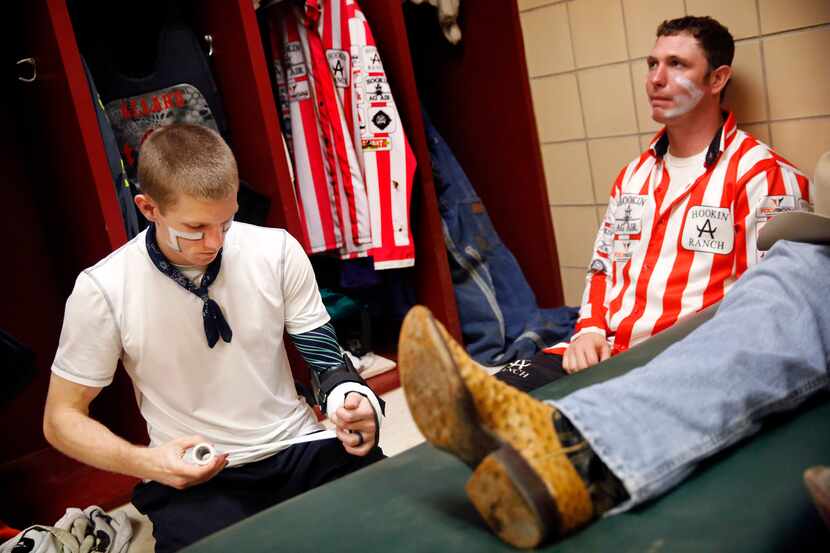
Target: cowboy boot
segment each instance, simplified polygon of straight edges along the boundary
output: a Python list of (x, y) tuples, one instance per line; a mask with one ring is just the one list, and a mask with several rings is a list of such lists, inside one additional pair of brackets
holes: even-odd
[(425, 307), (415, 306), (407, 315), (402, 326), (399, 344), (399, 371), (407, 401), (417, 426), (431, 444), (454, 455), (476, 469), (465, 488), (471, 501), (493, 531), (504, 541), (518, 547), (535, 547), (549, 537), (562, 536), (590, 522), (595, 513), (588, 487), (568, 457), (574, 450), (589, 449), (585, 441), (570, 447), (564, 447), (554, 426), (554, 419), (559, 417), (555, 408), (495, 379), (474, 362)]

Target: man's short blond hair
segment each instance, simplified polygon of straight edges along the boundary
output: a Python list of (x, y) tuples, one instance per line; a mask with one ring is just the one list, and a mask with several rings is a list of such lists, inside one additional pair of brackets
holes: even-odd
[(138, 167), (138, 178), (142, 193), (149, 196), (164, 210), (175, 204), (178, 194), (182, 193), (194, 198), (218, 200), (226, 198), (238, 190), (238, 171), (235, 157), (227, 144), (217, 132), (204, 126), (184, 123), (177, 123), (159, 128), (150, 134), (140, 148)]

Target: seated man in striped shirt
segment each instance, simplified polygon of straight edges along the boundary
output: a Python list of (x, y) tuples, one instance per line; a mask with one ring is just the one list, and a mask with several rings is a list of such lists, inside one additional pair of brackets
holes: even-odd
[(758, 232), (769, 219), (779, 212), (810, 209), (809, 179), (767, 145), (737, 128), (734, 114), (722, 110), (721, 102), (733, 70), (734, 39), (725, 27), (712, 18), (690, 16), (663, 22), (657, 29), (657, 40), (647, 60), (648, 71), (645, 85), (654, 120), (664, 125), (654, 138), (648, 149), (622, 169), (612, 188), (609, 204), (595, 243), (576, 329), (571, 341), (547, 349), (532, 359), (515, 361), (496, 374), (499, 379), (527, 391), (570, 373), (580, 371), (628, 348), (669, 327), (681, 319), (721, 300), (726, 292), (748, 268), (762, 259), (764, 253), (756, 245)]

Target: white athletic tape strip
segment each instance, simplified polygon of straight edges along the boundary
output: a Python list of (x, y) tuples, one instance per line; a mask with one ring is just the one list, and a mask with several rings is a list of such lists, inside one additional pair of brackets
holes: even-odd
[(168, 227), (169, 237), (168, 243), (175, 251), (180, 252), (182, 251), (178, 239), (179, 238), (190, 240), (201, 240), (204, 236), (204, 232), (186, 232), (180, 231), (171, 227)]
[(317, 441), (327, 439), (336, 438), (336, 432), (332, 430), (328, 430), (305, 435), (290, 439), (266, 444), (237, 448), (221, 452), (218, 452), (210, 443), (202, 442), (187, 450), (184, 457), (184, 461), (191, 464), (204, 465), (211, 463), (215, 456), (219, 453), (233, 454), (253, 452), (264, 453), (276, 452), (287, 446), (302, 443)]

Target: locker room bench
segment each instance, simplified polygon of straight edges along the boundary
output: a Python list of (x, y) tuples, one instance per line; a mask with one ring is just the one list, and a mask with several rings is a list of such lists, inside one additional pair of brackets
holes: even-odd
[[(563, 541), (546, 546), (543, 551), (570, 552), (729, 552), (830, 551), (830, 533), (823, 525), (804, 488), (801, 474), (809, 465), (830, 464), (830, 394), (824, 392), (795, 412), (773, 417), (759, 435), (706, 461), (692, 477), (668, 494), (631, 512), (600, 520)], [(451, 456), (424, 444), (396, 456), (281, 504), (215, 534), (186, 549), (188, 553), (289, 551), (293, 553), (307, 551), (481, 552), (513, 550), (490, 533), (466, 497), (463, 487), (471, 472)], [(546, 395), (562, 396), (578, 388), (613, 377), (644, 363), (715, 313), (711, 309), (592, 369), (546, 386)]]

